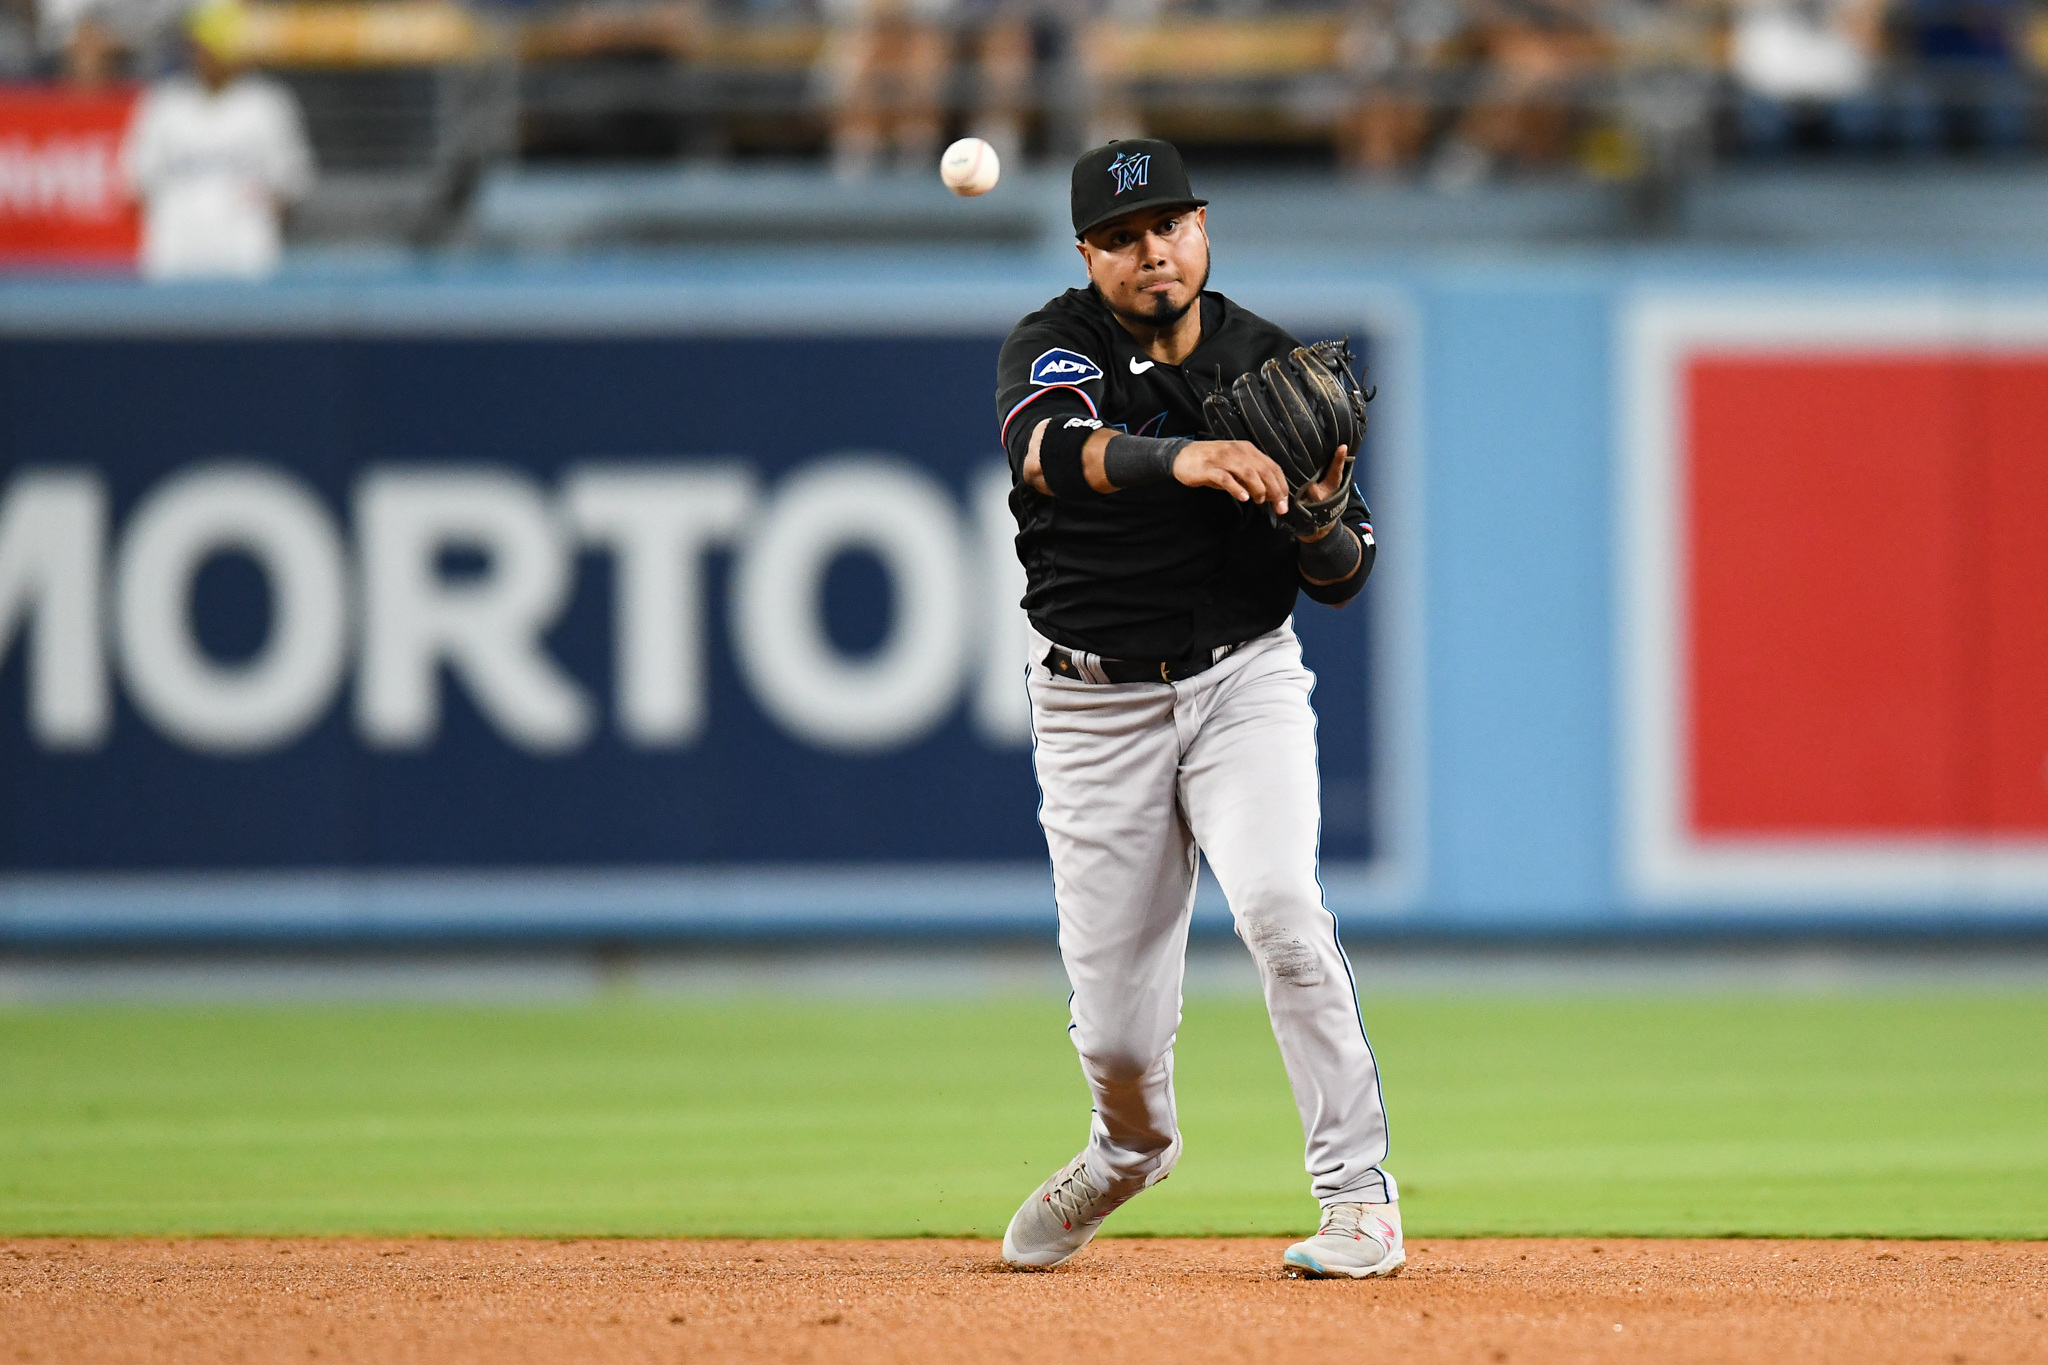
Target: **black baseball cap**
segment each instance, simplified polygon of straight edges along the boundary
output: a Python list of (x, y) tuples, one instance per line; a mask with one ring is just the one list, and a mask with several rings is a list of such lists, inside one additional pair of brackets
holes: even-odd
[(1073, 166), (1071, 192), (1072, 219), (1077, 238), (1103, 223), (1133, 211), (1170, 206), (1204, 207), (1209, 201), (1194, 196), (1180, 154), (1170, 142), (1147, 138), (1113, 141), (1084, 153)]

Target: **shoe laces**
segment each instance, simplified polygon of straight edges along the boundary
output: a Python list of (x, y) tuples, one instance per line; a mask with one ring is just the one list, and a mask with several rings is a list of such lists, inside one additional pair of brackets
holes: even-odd
[(1359, 1203), (1343, 1203), (1330, 1206), (1326, 1209), (1318, 1235), (1336, 1235), (1356, 1238), (1360, 1234), (1365, 1206)]
[(1353, 1239), (1369, 1238), (1382, 1245), (1391, 1245), (1387, 1236), (1383, 1234), (1384, 1222), (1377, 1226), (1367, 1227), (1366, 1220), (1369, 1206), (1363, 1203), (1343, 1203), (1330, 1206), (1325, 1211), (1318, 1235), (1343, 1237)]
[(1087, 1179), (1084, 1163), (1076, 1161), (1045, 1196), (1045, 1200), (1060, 1219), (1065, 1230), (1071, 1231), (1077, 1218), (1082, 1217), (1101, 1196)]

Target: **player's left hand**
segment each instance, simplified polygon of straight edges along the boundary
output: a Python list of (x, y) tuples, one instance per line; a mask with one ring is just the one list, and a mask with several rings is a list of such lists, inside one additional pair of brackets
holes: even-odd
[[(1322, 478), (1303, 491), (1307, 498), (1319, 500), (1333, 496), (1341, 489), (1344, 477), (1347, 447), (1340, 444), (1336, 449), (1329, 465)], [(1317, 534), (1303, 539), (1305, 544), (1321, 539), (1341, 524), (1341, 520), (1332, 523)]]

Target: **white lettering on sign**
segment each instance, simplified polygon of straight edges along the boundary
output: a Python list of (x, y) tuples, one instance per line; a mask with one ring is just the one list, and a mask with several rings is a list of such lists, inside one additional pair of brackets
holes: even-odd
[(40, 217), (55, 214), (78, 219), (101, 220), (113, 217), (125, 207), (128, 199), (119, 173), (117, 140), (109, 133), (53, 137), (41, 143), (17, 137), (0, 139), (0, 216)]
[(90, 750), (103, 743), (112, 721), (99, 608), (107, 500), (103, 484), (93, 472), (75, 469), (26, 469), (13, 476), (0, 503), (0, 661), (19, 632), (27, 637), (27, 716), (29, 732), (40, 747), (54, 751)]
[[(738, 670), (765, 715), (798, 740), (842, 753), (875, 753), (918, 742), (967, 701), (967, 716), (985, 747), (1025, 747), (1031, 736), (1022, 673), (1025, 630), (1006, 465), (994, 461), (968, 485), (966, 507), (929, 474), (893, 456), (853, 452), (802, 465), (765, 496), (740, 460), (622, 461), (571, 466), (555, 498), (528, 476), (495, 465), (370, 469), (354, 491), (355, 557), (333, 513), (304, 481), (277, 466), (246, 461), (209, 463), (178, 472), (147, 492), (121, 532), (108, 575), (108, 491), (91, 469), (23, 468), (0, 493), (0, 663), (23, 642), (29, 740), (48, 752), (92, 750), (106, 743), (114, 719), (105, 644), (111, 638), (124, 687), (144, 721), (170, 741), (199, 752), (233, 757), (290, 745), (328, 714), (355, 658), (354, 725), (366, 744), (387, 749), (429, 748), (441, 732), (446, 678), (508, 742), (539, 755), (569, 754), (590, 741), (597, 708), (545, 643), (572, 597), (579, 544), (611, 558), (613, 722), (623, 742), (642, 749), (688, 748), (711, 726), (709, 558), (733, 550), (728, 617)], [(267, 634), (248, 659), (217, 659), (196, 636), (192, 612), (201, 569), (225, 555), (245, 556), (261, 573), (271, 605)], [(841, 651), (825, 629), (824, 576), (842, 553), (871, 553), (887, 571), (894, 609), (882, 644), (864, 655)]]
[[(115, 622), (123, 680), (139, 711), (164, 735), (190, 748), (225, 754), (253, 753), (280, 747), (297, 738), (325, 713), (341, 680), (347, 648), (348, 602), (346, 557), (339, 532), (318, 497), (295, 478), (268, 466), (225, 462), (182, 472), (159, 485), (131, 516), (117, 562)], [(252, 657), (225, 665), (210, 657), (193, 634), (190, 607), (195, 579), (208, 560), (227, 553), (246, 555), (261, 569), (272, 607), (267, 638)]]
[[(426, 748), (438, 732), (441, 712), (440, 677), (443, 666), (459, 681), (486, 717), (509, 741), (538, 754), (561, 754), (581, 746), (593, 727), (592, 708), (582, 691), (547, 652), (540, 637), (566, 604), (573, 571), (572, 549), (542, 491), (526, 476), (493, 467), (374, 470), (363, 478), (355, 497), (366, 617), (356, 698), (358, 726), (365, 740), (381, 748)], [(443, 554), (463, 552), (482, 557), (481, 572), (463, 577), (443, 573)]]
[(562, 493), (568, 516), (588, 542), (608, 547), (614, 559), (615, 690), (618, 728), (627, 741), (645, 748), (689, 745), (701, 736), (706, 720), (705, 610), (702, 567), (705, 552), (739, 527), (754, 500), (754, 481), (744, 466), (710, 464), (586, 466), (571, 470)]
[[(851, 453), (827, 458), (785, 479), (738, 559), (733, 590), (735, 652), (761, 704), (784, 728), (820, 747), (851, 753), (877, 752), (914, 742), (939, 724), (959, 696), (964, 640), (963, 549), (956, 503), (928, 474), (888, 456)], [(840, 651), (825, 632), (820, 606), (825, 572), (836, 557), (854, 548), (876, 555), (890, 574), (895, 608), (887, 637), (870, 656), (855, 659)]]

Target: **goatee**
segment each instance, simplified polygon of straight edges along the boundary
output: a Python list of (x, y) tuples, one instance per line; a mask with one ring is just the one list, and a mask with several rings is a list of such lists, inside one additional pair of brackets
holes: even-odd
[(1114, 315), (1135, 327), (1163, 332), (1173, 327), (1198, 303), (1209, 278), (1211, 262), (1206, 251), (1201, 279), (1186, 302), (1177, 306), (1170, 304), (1163, 296), (1155, 299), (1150, 311), (1127, 310), (1110, 303), (1105, 296), (1104, 301)]
[(1177, 306), (1172, 305), (1163, 297), (1156, 299), (1153, 308), (1147, 312), (1132, 311), (1110, 305), (1112, 312), (1130, 324), (1145, 329), (1163, 331), (1171, 328), (1180, 321), (1199, 299), (1199, 290), (1187, 302)]

